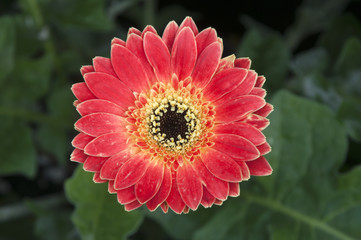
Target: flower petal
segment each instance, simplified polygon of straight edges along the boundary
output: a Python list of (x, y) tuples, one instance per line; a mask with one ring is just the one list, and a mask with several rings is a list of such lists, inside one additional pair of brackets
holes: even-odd
[(219, 124), (215, 126), (215, 133), (224, 134), (234, 134), (243, 137), (248, 140), (256, 146), (262, 144), (266, 142), (266, 139), (264, 135), (263, 135), (261, 131), (249, 124), (240, 122), (229, 122), (227, 123)]
[(136, 199), (135, 201), (125, 205), (124, 208), (125, 206), (125, 210), (129, 212), (130, 211), (132, 211), (142, 206), (141, 202), (140, 204)]
[(220, 58), (222, 53), (222, 49), (219, 43), (215, 42), (208, 46), (207, 47), (200, 55), (195, 66), (194, 70), (192, 74), (192, 79), (195, 84), (200, 88), (204, 88), (208, 83), (211, 79), (215, 72), (218, 66)]
[(249, 114), (258, 110), (264, 106), (265, 105), (265, 101), (264, 99), (257, 96), (249, 95), (245, 95), (247, 96), (242, 96), (237, 99), (234, 99), (228, 102), (223, 105), (219, 105), (218, 101), (216, 107), (216, 121), (219, 122), (228, 122), (240, 120), (247, 116)]
[(148, 157), (137, 154), (131, 158), (121, 166), (116, 176), (115, 181), (114, 187), (118, 190), (122, 189), (127, 188), (135, 184), (142, 178), (148, 167), (150, 162)]
[(201, 201), (203, 192), (203, 189), (201, 181), (191, 164), (185, 164), (177, 169), (177, 182), (178, 190), (184, 202), (190, 209), (195, 210), (197, 209)]
[(171, 171), (169, 168), (165, 167), (164, 170), (164, 174), (162, 183), (158, 191), (155, 196), (146, 203), (147, 206), (150, 211), (153, 211), (165, 201), (169, 195), (169, 194), (171, 190), (172, 182), (172, 176)]
[(156, 30), (153, 26), (149, 25), (148, 25), (143, 29), (141, 37), (144, 38), (145, 34), (149, 32), (153, 33), (157, 35), (158, 35)]
[(84, 163), (83, 168), (85, 170), (91, 172), (96, 172), (100, 171), (100, 170), (104, 163), (108, 158), (100, 157), (89, 156)]
[(251, 63), (251, 62), (250, 58), (246, 57), (248, 58), (240, 58), (236, 59), (234, 63), (235, 67), (243, 68), (248, 69), (250, 69)]
[(265, 81), (266, 80), (264, 76), (259, 76), (257, 79), (255, 86), (256, 87), (262, 87)]
[(266, 90), (262, 88), (256, 87), (254, 87), (249, 94), (251, 95), (255, 95), (263, 98), (266, 96)]
[(133, 94), (129, 88), (123, 82), (109, 74), (95, 72), (86, 74), (84, 78), (87, 85), (93, 94), (99, 98), (113, 102), (125, 109), (134, 104), (135, 99)]
[(95, 172), (97, 173), (94, 173), (93, 177), (93, 181), (96, 183), (103, 183), (107, 182), (107, 181), (100, 178), (99, 172)]
[(229, 196), (234, 197), (238, 197), (240, 194), (240, 187), (238, 181), (237, 183), (231, 182), (229, 184)]
[[(130, 28), (129, 28), (127, 36), (129, 37), (129, 35), (134, 34), (141, 36), (142, 32), (136, 28), (132, 27)], [(127, 41), (129, 40), (128, 38)]]
[(196, 25), (192, 18), (190, 17), (186, 17), (181, 24), (179, 28), (178, 33), (183, 29), (187, 27), (189, 27), (192, 31), (194, 35), (197, 35), (198, 34), (198, 30)]
[(136, 199), (134, 187), (134, 185), (130, 186), (130, 187), (123, 189), (115, 191), (117, 192), (117, 199), (119, 203), (124, 204), (128, 204), (134, 202)]
[(250, 171), (250, 174), (254, 176), (263, 176), (270, 175), (272, 172), (273, 171), (267, 160), (262, 156), (257, 159), (252, 161), (247, 161), (246, 163)]
[(168, 47), (169, 51), (170, 52), (172, 48), (174, 41), (178, 28), (178, 26), (176, 22), (174, 21), (170, 21), (172, 22), (169, 22), (165, 29), (163, 33), (162, 38), (167, 47)]
[(169, 82), (171, 75), (170, 66), (170, 55), (169, 51), (167, 47), (163, 41), (158, 35), (151, 33), (147, 33), (144, 37), (144, 48), (145, 54), (150, 64), (153, 68), (155, 75), (159, 81), (164, 82)]
[(105, 113), (94, 113), (85, 116), (79, 119), (75, 124), (75, 128), (80, 131), (88, 135), (95, 137), (108, 133), (117, 132), (122, 132), (126, 131), (125, 127), (124, 126), (124, 118), (121, 117), (113, 114)]
[(166, 201), (169, 206), (174, 212), (179, 214), (182, 213), (186, 205), (185, 204), (182, 199), (178, 190), (176, 176), (176, 174), (173, 170), (172, 175), (172, 183), (171, 190), (166, 200)]
[(109, 133), (100, 136), (91, 141), (84, 149), (84, 152), (88, 155), (102, 157), (108, 157), (120, 152), (121, 151), (129, 147), (127, 143), (127, 139), (124, 135), (123, 133)]
[(203, 153), (201, 157), (202, 161), (209, 171), (217, 177), (221, 179), (222, 180), (229, 182), (238, 182), (242, 181), (242, 177), (241, 170), (239, 166), (232, 158), (225, 154), (212, 148), (210, 148), (205, 152)]
[[(216, 42), (218, 43), (216, 30), (212, 28), (208, 27), (210, 28), (205, 29), (202, 31), (197, 35), (196, 34), (197, 52), (199, 56), (209, 45), (210, 45)], [(221, 49), (222, 51), (222, 48)]]
[(270, 152), (271, 150), (271, 146), (266, 142), (261, 145), (257, 146), (258, 151), (259, 149), (260, 155), (264, 155)]
[(73, 161), (77, 162), (82, 163), (86, 160), (88, 156), (85, 153), (84, 155), (84, 151), (79, 149), (75, 148), (71, 154), (70, 159), (72, 161)]
[(102, 72), (111, 75), (115, 77), (117, 77), (116, 73), (115, 72), (111, 63), (111, 61), (109, 58), (101, 57), (98, 56), (93, 59), (93, 63), (95, 71), (98, 72)]
[(99, 112), (114, 114), (120, 116), (124, 116), (124, 112), (125, 112), (121, 107), (114, 103), (107, 100), (99, 99), (90, 99), (92, 100), (88, 100), (81, 103), (76, 106), (78, 112), (83, 116), (94, 113), (101, 113)]
[(100, 175), (102, 179), (113, 180), (115, 179), (120, 167), (134, 155), (134, 153), (133, 153), (127, 149), (111, 157), (105, 162), (100, 170)]
[(228, 69), (224, 70), (217, 74), (212, 78), (208, 84), (204, 89), (204, 96), (209, 100), (213, 102), (217, 100), (234, 89), (244, 80), (247, 75), (248, 70), (243, 69), (239, 68), (231, 68), (233, 69)]
[(119, 45), (113, 45), (111, 49), (111, 61), (114, 69), (117, 75), (122, 82), (127, 86), (134, 91), (139, 92), (147, 89), (148, 85), (148, 79), (140, 60), (127, 48)]
[(248, 167), (246, 163), (246, 161), (237, 161), (238, 165), (241, 167), (242, 175), (243, 180), (249, 180), (250, 178), (250, 172)]
[(95, 138), (83, 133), (79, 133), (76, 137), (75, 136), (72, 142), (72, 146), (81, 150), (84, 150), (84, 148), (88, 143), (94, 139)]
[(77, 83), (73, 84), (71, 89), (73, 93), (78, 100), (82, 102), (91, 99), (96, 99), (96, 96), (92, 93), (84, 82), (79, 82), (81, 83)]
[(194, 161), (193, 165), (199, 176), (202, 180), (204, 186), (207, 188), (208, 192), (216, 198), (222, 200), (226, 200), (228, 196), (229, 188), (228, 182), (226, 182), (214, 176), (206, 167), (200, 158), (199, 157), (194, 160)]
[(268, 126), (269, 124), (269, 120), (264, 117), (254, 114), (250, 114), (245, 120), (246, 123), (250, 124), (255, 127), (261, 130), (262, 130)]
[(215, 201), (215, 197), (209, 193), (206, 187), (204, 185), (203, 187), (203, 194), (202, 198), (201, 203), (203, 207), (208, 208), (212, 206)]
[(160, 163), (157, 161), (152, 161), (149, 165), (145, 173), (141, 179), (136, 183), (135, 188), (135, 194), (137, 199), (140, 203), (144, 203), (148, 201), (156, 195), (159, 190), (162, 183), (164, 172), (164, 164)]
[(268, 103), (266, 103), (266, 105), (254, 113), (256, 114), (263, 117), (267, 117), (273, 110), (274, 109), (272, 105)]
[(224, 70), (234, 68), (234, 62), (236, 58), (234, 54), (231, 55), (226, 57), (225, 57), (221, 59), (220, 60), (217, 70), (216, 69), (216, 74)]
[(257, 148), (248, 140), (240, 136), (232, 134), (216, 134), (215, 138), (213, 140), (215, 144), (212, 148), (217, 150), (237, 160), (247, 161), (249, 160), (253, 160), (259, 157), (261, 155), (260, 154)]
[(111, 46), (113, 46), (115, 44), (122, 46), (125, 46), (125, 42), (122, 40), (118, 38), (114, 37), (111, 42)]
[(180, 31), (175, 40), (174, 43), (171, 54), (171, 68), (173, 73), (177, 73), (176, 74), (181, 82), (183, 80), (191, 75), (196, 62), (197, 56), (197, 51), (196, 44), (193, 32), (189, 27), (186, 27)]
[(95, 72), (95, 70), (93, 66), (91, 65), (85, 65), (87, 66), (82, 66), (80, 70), (83, 77), (86, 73), (92, 72)]

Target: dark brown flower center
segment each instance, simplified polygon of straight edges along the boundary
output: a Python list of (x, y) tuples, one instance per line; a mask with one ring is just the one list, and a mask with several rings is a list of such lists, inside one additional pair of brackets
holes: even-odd
[(159, 127), (160, 129), (160, 133), (161, 135), (165, 134), (165, 140), (168, 140), (173, 141), (170, 139), (176, 140), (180, 138), (184, 139), (189, 138), (189, 128), (188, 123), (185, 117), (186, 116), (186, 112), (177, 112), (178, 110), (177, 106), (175, 106), (174, 110), (169, 106), (163, 115), (164, 116), (161, 116), (159, 121), (155, 121), (160, 123)]

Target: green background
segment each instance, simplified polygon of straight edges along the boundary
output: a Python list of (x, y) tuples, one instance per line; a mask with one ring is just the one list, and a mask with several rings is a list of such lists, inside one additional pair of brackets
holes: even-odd
[[(361, 21), (361, 1), (342, 0), (262, 1), (219, 1), (215, 3), (208, 1), (122, 0), (0, 0), (0, 236), (0, 240), (31, 239), (103, 239), (161, 239), (271, 239), (275, 240), (310, 239), (361, 239)], [(241, 197), (228, 199), (223, 205), (205, 209), (201, 207), (195, 212), (183, 215), (158, 211), (151, 213), (144, 208), (128, 213), (116, 202), (116, 196), (108, 194), (106, 184), (94, 184), (90, 173), (85, 172), (68, 158), (72, 150), (71, 141), (77, 132), (72, 127), (78, 116), (73, 106), (74, 97), (70, 90), (71, 85), (82, 80), (79, 70), (82, 65), (89, 65), (95, 56), (110, 57), (110, 40), (114, 37), (125, 39), (129, 27), (143, 28), (148, 24), (154, 25), (160, 35), (169, 20), (176, 20), (179, 24), (185, 16), (192, 16), (200, 30), (212, 26), (225, 43), (223, 57), (236, 52), (237, 57), (251, 57), (253, 69), (266, 76), (267, 99), (276, 109), (270, 116), (271, 124), (264, 132), (273, 150), (266, 156), (275, 171), (270, 177), (254, 177), (240, 185)]]

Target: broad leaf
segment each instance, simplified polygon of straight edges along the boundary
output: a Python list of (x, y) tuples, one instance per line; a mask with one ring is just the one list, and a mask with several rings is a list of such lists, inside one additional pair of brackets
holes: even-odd
[(13, 69), (14, 65), (14, 61), (15, 41), (15, 30), (14, 32), (15, 25), (12, 18), (8, 17), (4, 17), (0, 18), (0, 85), (2, 84), (5, 79)]

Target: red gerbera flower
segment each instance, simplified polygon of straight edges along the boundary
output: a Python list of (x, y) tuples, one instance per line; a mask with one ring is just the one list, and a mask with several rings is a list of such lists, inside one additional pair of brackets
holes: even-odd
[(176, 213), (188, 212), (189, 209), (196, 210), (200, 204), (206, 207), (222, 204), (229, 196), (235, 197), (239, 195), (239, 182), (249, 179), (251, 175), (269, 175), (273, 171), (263, 155), (270, 151), (270, 147), (261, 131), (270, 123), (266, 117), (274, 108), (263, 100), (267, 92), (261, 87), (266, 79), (250, 69), (250, 60), (246, 58), (236, 58), (232, 55), (221, 59), (223, 47), (221, 39), (217, 37), (215, 29), (209, 28), (199, 32), (191, 17), (187, 17), (179, 27), (174, 21), (168, 23), (161, 38), (152, 26), (147, 26), (142, 32), (134, 28), (130, 28), (126, 42), (114, 37), (112, 42), (110, 58), (94, 57), (92, 66), (82, 66), (81, 71), (85, 81), (73, 85), (72, 90), (77, 99), (74, 104), (82, 117), (75, 124), (75, 128), (80, 132), (74, 139), (72, 143), (75, 148), (70, 160), (83, 163), (84, 170), (94, 172), (94, 182), (108, 182), (109, 192), (117, 194), (118, 200), (128, 212), (145, 204), (152, 212), (159, 206), (167, 213), (169, 207)]

